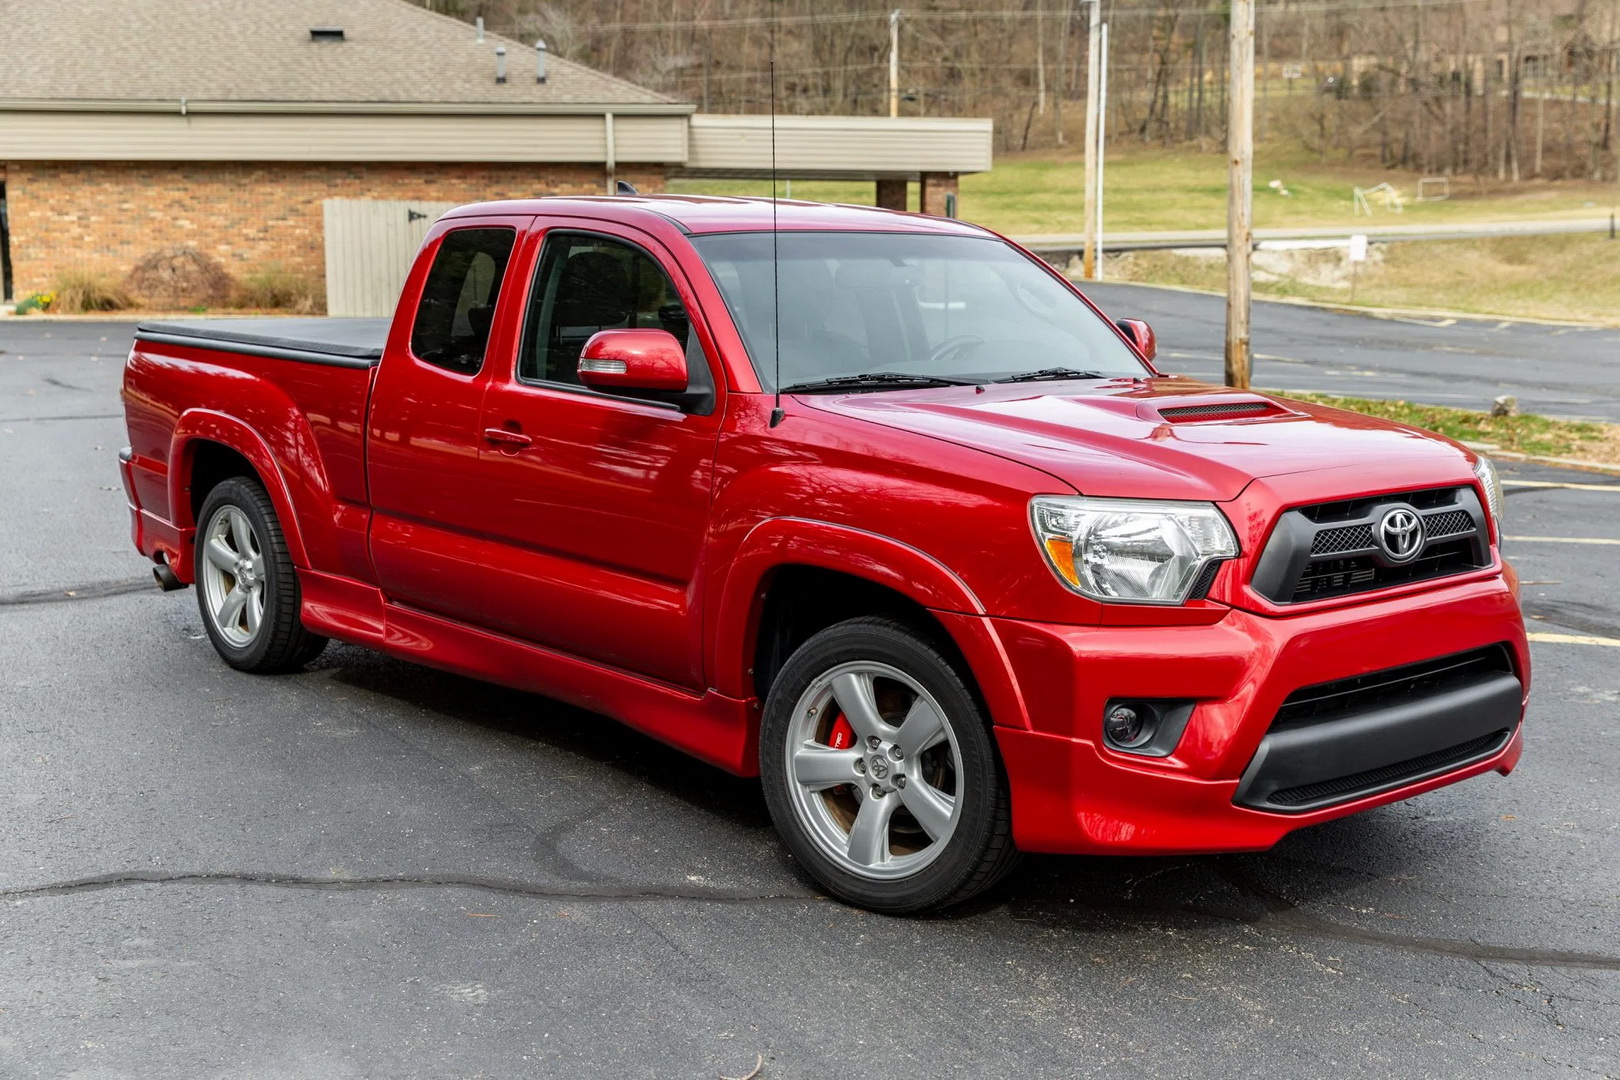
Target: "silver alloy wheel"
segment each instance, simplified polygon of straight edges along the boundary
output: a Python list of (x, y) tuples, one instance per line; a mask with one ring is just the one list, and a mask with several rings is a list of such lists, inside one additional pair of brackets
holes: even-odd
[(202, 582), (207, 610), (220, 636), (234, 648), (245, 648), (256, 639), (264, 620), (265, 594), (265, 561), (259, 539), (245, 513), (234, 505), (224, 505), (216, 511), (199, 537), (203, 549)]
[[(909, 876), (928, 866), (945, 850), (960, 818), (962, 761), (954, 731), (937, 701), (913, 678), (895, 667), (876, 662), (863, 661), (838, 665), (814, 679), (796, 703), (788, 731), (785, 758), (789, 797), (798, 818), (817, 847), (841, 869), (868, 879), (891, 880)], [(833, 744), (840, 717), (854, 732), (854, 744), (843, 749)]]

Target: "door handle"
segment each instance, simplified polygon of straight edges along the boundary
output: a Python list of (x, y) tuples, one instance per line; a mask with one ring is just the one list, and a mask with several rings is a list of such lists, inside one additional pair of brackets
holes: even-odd
[(530, 446), (533, 442), (533, 438), (519, 431), (496, 427), (485, 428), (483, 433), (486, 440), (490, 442), (514, 449)]

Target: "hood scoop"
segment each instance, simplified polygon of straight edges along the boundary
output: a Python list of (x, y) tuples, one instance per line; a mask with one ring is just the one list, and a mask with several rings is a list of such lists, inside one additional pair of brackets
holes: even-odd
[(1162, 407), (1155, 409), (1159, 418), (1171, 424), (1254, 419), (1294, 414), (1272, 401), (1257, 398), (1250, 399), (1208, 401), (1190, 405)]

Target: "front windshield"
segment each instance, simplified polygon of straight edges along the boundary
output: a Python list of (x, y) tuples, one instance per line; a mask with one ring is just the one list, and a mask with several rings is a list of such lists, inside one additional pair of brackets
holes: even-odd
[(820, 232), (777, 233), (781, 325), (774, 326), (771, 232), (716, 234), (691, 238), (719, 286), (765, 390), (777, 389), (775, 343), (780, 336), (780, 386), (785, 387), (876, 372), (985, 382), (1055, 368), (1103, 376), (1142, 377), (1149, 372), (1108, 324), (1062, 284), (1015, 249), (994, 238), (935, 234)]

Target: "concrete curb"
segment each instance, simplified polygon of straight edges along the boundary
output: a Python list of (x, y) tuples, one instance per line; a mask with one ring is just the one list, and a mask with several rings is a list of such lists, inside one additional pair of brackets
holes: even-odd
[(203, 320), (249, 318), (255, 319), (270, 318), (308, 318), (283, 311), (235, 310), (227, 312), (152, 311), (130, 310), (55, 315), (35, 313), (17, 315), (0, 310), (0, 319), (14, 319), (18, 322), (140, 322), (155, 319), (168, 319)]
[(1620, 464), (1612, 464), (1515, 452), (1491, 450), (1482, 452), (1484, 456), (1495, 459), (1553, 466), (1562, 468), (1620, 476)]

